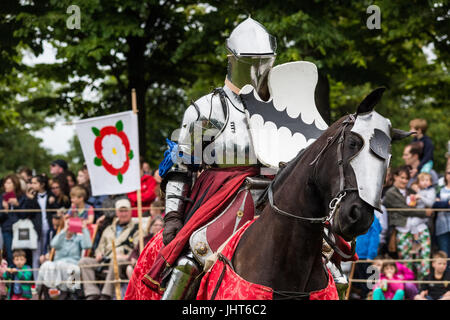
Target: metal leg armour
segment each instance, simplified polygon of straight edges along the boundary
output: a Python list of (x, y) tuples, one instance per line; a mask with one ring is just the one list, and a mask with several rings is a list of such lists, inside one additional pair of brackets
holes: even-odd
[(345, 295), (348, 288), (348, 281), (346, 276), (342, 272), (335, 264), (330, 261), (326, 264), (331, 273), (333, 277), (340, 300), (344, 300), (345, 299)]
[(178, 258), (166, 286), (166, 288), (161, 300), (194, 300), (200, 283), (201, 277), (198, 277), (202, 270), (198, 263), (195, 261), (194, 256), (191, 251), (186, 255)]

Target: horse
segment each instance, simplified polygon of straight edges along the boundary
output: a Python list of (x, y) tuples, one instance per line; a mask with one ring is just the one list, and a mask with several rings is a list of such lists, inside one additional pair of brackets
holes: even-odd
[[(327, 287), (328, 277), (322, 256), (322, 246), (327, 222), (329, 227), (328, 233), (335, 234), (347, 241), (354, 240), (356, 236), (366, 233), (374, 219), (374, 207), (359, 197), (357, 179), (350, 162), (362, 149), (365, 142), (361, 136), (351, 131), (358, 116), (370, 113), (381, 98), (385, 88), (378, 88), (368, 95), (358, 107), (356, 114), (344, 116), (332, 125), (313, 143), (283, 167), (273, 180), (263, 200), (265, 206), (261, 214), (243, 234), (234, 252), (231, 262), (236, 274), (247, 281), (269, 287), (273, 289), (273, 299), (307, 297), (308, 293)], [(391, 142), (406, 137), (411, 133), (392, 128), (389, 143), (389, 163)], [(387, 167), (375, 173), (371, 167), (366, 167), (368, 175), (375, 175), (383, 184)]]

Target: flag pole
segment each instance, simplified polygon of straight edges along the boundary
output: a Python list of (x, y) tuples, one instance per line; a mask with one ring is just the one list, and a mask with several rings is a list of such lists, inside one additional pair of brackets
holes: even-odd
[(114, 283), (115, 289), (116, 299), (119, 300), (121, 300), (121, 295), (120, 286), (119, 279), (120, 281), (119, 273), (117, 257), (115, 242), (114, 238), (113, 240), (112, 238), (112, 244), (113, 264), (113, 268), (115, 284)]
[[(142, 226), (142, 203), (141, 188), (137, 188), (137, 198), (138, 214), (139, 234), (139, 252), (142, 252), (144, 247), (143, 233)], [(137, 106), (136, 91), (134, 87), (132, 90), (132, 109), (135, 114), (139, 113), (138, 112)]]

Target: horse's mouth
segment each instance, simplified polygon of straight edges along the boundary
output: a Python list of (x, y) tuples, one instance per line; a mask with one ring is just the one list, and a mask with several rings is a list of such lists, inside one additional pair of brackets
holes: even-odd
[(332, 227), (334, 231), (346, 241), (352, 241), (356, 237), (363, 234), (367, 233), (373, 221), (373, 212), (371, 215), (372, 219), (365, 219), (370, 216), (364, 212), (359, 214), (359, 218), (357, 219), (352, 218), (352, 210), (354, 210), (354, 206), (351, 206), (348, 213), (344, 211), (341, 211), (342, 207), (339, 208), (333, 223)]

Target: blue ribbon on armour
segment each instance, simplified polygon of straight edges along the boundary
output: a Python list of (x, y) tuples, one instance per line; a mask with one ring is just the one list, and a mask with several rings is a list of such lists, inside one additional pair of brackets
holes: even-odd
[[(186, 155), (181, 151), (178, 150), (178, 143), (174, 142), (167, 138), (166, 137), (166, 141), (168, 145), (168, 149), (164, 153), (164, 158), (159, 165), (159, 175), (163, 178), (167, 173), (173, 165), (174, 163), (179, 162), (183, 162), (187, 164), (191, 164), (198, 163), (194, 160), (198, 158), (192, 156)], [(193, 166), (198, 168), (198, 165)]]

